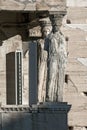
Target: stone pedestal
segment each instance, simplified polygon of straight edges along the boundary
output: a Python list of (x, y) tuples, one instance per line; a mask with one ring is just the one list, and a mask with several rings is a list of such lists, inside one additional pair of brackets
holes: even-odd
[(57, 103), (53, 103), (49, 102), (51, 103), (45, 103), (37, 105), (33, 105), (32, 107), (26, 106), (12, 106), (14, 105), (10, 106), (5, 106), (0, 108), (0, 130), (68, 130), (67, 121), (67, 116), (68, 112), (70, 109), (70, 105), (69, 105), (66, 103), (59, 102)]
[(66, 103), (59, 102), (57, 103), (51, 103), (51, 102), (49, 103), (45, 102), (47, 103), (37, 105), (33, 105), (32, 108), (32, 126), (33, 128), (31, 129), (36, 130), (66, 130), (68, 129), (67, 122), (67, 117), (68, 111), (69, 111), (71, 106)]

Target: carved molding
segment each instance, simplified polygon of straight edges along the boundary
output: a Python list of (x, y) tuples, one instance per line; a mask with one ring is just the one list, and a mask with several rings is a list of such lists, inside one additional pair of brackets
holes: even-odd
[(0, 111), (1, 112), (14, 112), (12, 111), (17, 112), (30, 112), (30, 110), (31, 110), (29, 106), (13, 106), (15, 105), (11, 106), (7, 105), (9, 106), (1, 106)]

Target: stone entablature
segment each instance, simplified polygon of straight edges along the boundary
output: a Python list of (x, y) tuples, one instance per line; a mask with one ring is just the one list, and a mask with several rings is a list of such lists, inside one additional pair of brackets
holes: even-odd
[(3, 1), (5, 0), (0, 0), (0, 10), (4, 10), (17, 11), (23, 11), (21, 10), (28, 11), (39, 11), (43, 10), (54, 11), (65, 11), (66, 9), (66, 0), (7, 0)]

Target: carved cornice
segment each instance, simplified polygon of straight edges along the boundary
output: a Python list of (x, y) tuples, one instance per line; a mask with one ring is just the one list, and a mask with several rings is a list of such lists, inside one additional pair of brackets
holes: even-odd
[(67, 112), (66, 113), (70, 110), (71, 106), (72, 105), (67, 104), (67, 102), (44, 102), (44, 103), (36, 105), (33, 105), (32, 107), (32, 111), (40, 112), (41, 113), (45, 112), (50, 113), (54, 113), (57, 112), (55, 113), (60, 112), (65, 112), (63, 113)]
[(62, 111), (66, 111), (66, 112), (70, 110), (71, 106), (72, 105), (67, 104), (67, 102), (43, 102), (45, 103), (41, 103), (39, 104), (33, 105), (30, 107), (31, 106), (17, 105), (19, 106), (15, 105), (9, 105), (1, 106), (0, 109), (0, 113), (13, 112), (27, 112), (31, 113), (36, 112), (45, 112), (43, 111), (51, 112), (55, 112), (56, 111), (57, 112)]

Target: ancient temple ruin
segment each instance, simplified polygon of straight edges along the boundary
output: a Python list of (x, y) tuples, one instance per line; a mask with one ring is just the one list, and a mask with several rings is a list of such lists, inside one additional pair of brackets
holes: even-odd
[[(65, 102), (63, 102), (63, 89), (65, 73), (65, 67), (67, 55), (65, 47), (66, 42), (63, 35), (60, 30), (62, 24), (62, 20), (66, 13), (66, 2), (59, 0), (54, 1), (54, 0), (45, 1), (41, 0), (34, 0), (36, 1), (30, 0), (5, 0), (7, 1), (1, 0), (0, 3), (0, 53), (1, 59), (0, 75), (2, 79), (0, 83), (2, 91), (0, 100), (1, 104), (0, 111), (1, 115), (0, 117), (1, 121), (1, 125), (0, 130), (10, 130), (14, 129), (19, 130), (23, 129), (23, 130), (27, 129), (34, 130), (42, 130), (47, 129), (53, 130), (55, 126), (55, 130), (59, 127), (59, 129), (63, 130), (67, 129), (67, 114), (70, 108), (70, 106)], [(58, 122), (54, 122), (57, 118)]]
[[(27, 0), (0, 0), (0, 130), (42, 130), (47, 129), (54, 130), (59, 129), (63, 130), (67, 129), (72, 130), (87, 130), (86, 97), (87, 93), (86, 84), (87, 78), (86, 76), (87, 72), (86, 63), (84, 60), (87, 56), (86, 43), (87, 39), (86, 36), (87, 34), (86, 29), (87, 17), (85, 12), (87, 12), (86, 6), (87, 2), (84, 0)], [(70, 102), (68, 103), (73, 105), (70, 111), (70, 105), (65, 102)], [(69, 115), (67, 115), (69, 110)], [(51, 45), (49, 48), (49, 44)]]
[[(23, 130), (27, 129), (34, 130), (55, 129), (59, 129), (63, 130), (67, 129), (67, 114), (70, 108), (70, 106), (65, 102), (63, 102), (63, 89), (65, 73), (65, 67), (67, 56), (65, 45), (65, 40), (63, 35), (60, 30), (62, 24), (62, 20), (66, 13), (66, 2), (60, 0), (38, 1), (40, 0), (33, 1), (23, 0), (1, 0), (0, 3), (0, 47), (1, 60), (0, 71), (0, 75), (2, 78), (1, 82), (1, 86), (2, 92), (0, 101), (1, 105), (0, 110), (1, 115), (0, 117), (1, 121), (0, 123), (1, 125), (0, 130), (12, 130), (16, 129), (19, 130)], [(57, 118), (58, 122), (54, 122)], [(61, 115), (62, 112), (62, 117)]]

